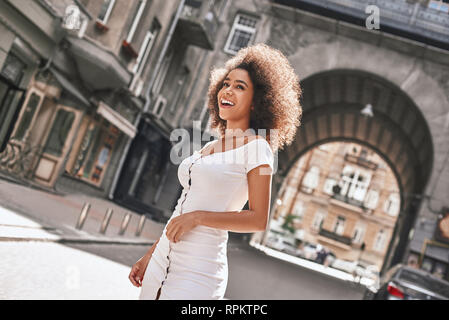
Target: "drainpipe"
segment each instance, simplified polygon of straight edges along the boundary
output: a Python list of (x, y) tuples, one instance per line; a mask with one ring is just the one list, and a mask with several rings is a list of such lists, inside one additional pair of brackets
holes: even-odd
[[(150, 93), (156, 77), (162, 64), (163, 59), (167, 50), (169, 44), (173, 36), (174, 31), (180, 16), (186, 0), (181, 0), (172, 23), (168, 34), (165, 40), (162, 50), (160, 54), (156, 65), (147, 89), (145, 93), (145, 104), (142, 111), (138, 113), (134, 126), (137, 127), (143, 114), (147, 112), (151, 103)], [(129, 137), (127, 142), (120, 158), (118, 166), (108, 195), (109, 199), (114, 199), (114, 193), (117, 187), (118, 180), (124, 164), (127, 155), (129, 151), (132, 141)]]

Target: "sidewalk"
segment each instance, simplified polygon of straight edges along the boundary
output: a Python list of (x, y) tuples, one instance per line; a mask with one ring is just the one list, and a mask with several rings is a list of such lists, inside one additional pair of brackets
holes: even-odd
[[(4, 180), (0, 180), (0, 241), (21, 241), (32, 240), (60, 242), (110, 243), (131, 244), (152, 244), (159, 238), (165, 225), (157, 222), (146, 219), (142, 232), (139, 238), (135, 235), (141, 215), (131, 211), (105, 199), (96, 198), (81, 194), (61, 195), (32, 188)], [(75, 229), (82, 209), (86, 202), (90, 203), (91, 207), (81, 230)], [(109, 207), (114, 211), (105, 234), (99, 233), (106, 212)], [(131, 213), (131, 218), (124, 235), (119, 235), (120, 226), (126, 213)]]

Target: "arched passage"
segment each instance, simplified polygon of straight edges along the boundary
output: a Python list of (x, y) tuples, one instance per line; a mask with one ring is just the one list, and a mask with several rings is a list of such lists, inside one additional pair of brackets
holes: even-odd
[[(410, 229), (413, 224), (420, 202), (418, 195), (423, 193), (432, 171), (434, 149), (430, 129), (421, 111), (405, 92), (390, 82), (374, 74), (364, 71), (342, 69), (322, 72), (311, 76), (302, 81), (303, 95), (302, 105), (303, 109), (302, 123), (294, 143), (278, 153), (278, 177), (273, 192), (274, 200), (282, 179), (297, 160), (310, 149), (324, 142), (339, 140), (352, 141), (365, 145), (375, 150), (391, 167), (397, 179), (401, 193), (401, 211), (389, 249), (384, 267), (400, 261)], [(367, 104), (371, 104), (374, 112), (373, 117), (366, 117), (360, 112)]]

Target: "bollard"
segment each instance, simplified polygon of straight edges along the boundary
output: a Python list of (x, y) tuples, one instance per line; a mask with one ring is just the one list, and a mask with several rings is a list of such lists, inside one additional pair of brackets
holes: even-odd
[(136, 231), (136, 237), (139, 237), (141, 234), (143, 230), (144, 224), (146, 220), (146, 216), (147, 215), (143, 214), (140, 219), (139, 222), (138, 227)]
[(128, 212), (124, 217), (124, 218), (121, 225), (119, 232), (119, 235), (123, 235), (125, 232), (130, 220), (131, 216), (130, 212), (129, 214)]
[(113, 210), (109, 208), (107, 210), (101, 226), (100, 231), (101, 234), (105, 234), (107, 228), (113, 213)]
[(76, 228), (77, 229), (81, 230), (84, 224), (86, 219), (87, 219), (88, 213), (90, 209), (90, 203), (88, 203), (86, 202), (83, 207), (81, 212), (77, 223)]

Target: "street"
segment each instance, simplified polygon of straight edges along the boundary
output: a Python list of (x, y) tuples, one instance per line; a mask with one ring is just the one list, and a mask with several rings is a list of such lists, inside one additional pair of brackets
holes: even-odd
[[(264, 299), (271, 300), (281, 299), (285, 300), (320, 299), (356, 300), (362, 298), (363, 291), (350, 283), (321, 274), (268, 256), (261, 252), (249, 249), (237, 243), (229, 242), (228, 247), (229, 277), (228, 285), (225, 297), (232, 300), (260, 300)], [(148, 246), (125, 245), (77, 244), (69, 246), (93, 254), (121, 264), (129, 268), (148, 250)], [(109, 275), (109, 272), (104, 274)]]
[(103, 300), (116, 299), (125, 300), (138, 298), (139, 290), (130, 285), (128, 279), (129, 268), (121, 264), (78, 250), (70, 248), (60, 244), (44, 242), (0, 242), (0, 249), (0, 296), (0, 300), (27, 300), (31, 299), (54, 300), (86, 300), (99, 299)]
[[(65, 228), (59, 229), (54, 223), (51, 228), (37, 220), (29, 218), (23, 214), (0, 207), (0, 299), (120, 299), (138, 299), (140, 290), (132, 286), (128, 279), (131, 267), (150, 247), (150, 240), (145, 244), (131, 242), (131, 238), (116, 237), (112, 239), (93, 233), (87, 237), (81, 232), (77, 238)], [(363, 290), (350, 282), (318, 272), (319, 266), (308, 268), (278, 259), (250, 246), (230, 233), (228, 245), (229, 279), (225, 298), (233, 300), (247, 299), (252, 300), (265, 299), (269, 300), (284, 299), (339, 299), (350, 300), (362, 298)], [(148, 221), (147, 226), (152, 228), (153, 222)], [(73, 241), (64, 242), (67, 236)], [(34, 211), (28, 207), (27, 212)]]

